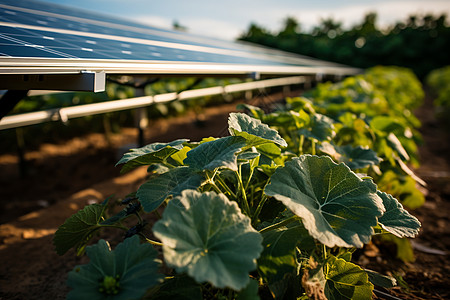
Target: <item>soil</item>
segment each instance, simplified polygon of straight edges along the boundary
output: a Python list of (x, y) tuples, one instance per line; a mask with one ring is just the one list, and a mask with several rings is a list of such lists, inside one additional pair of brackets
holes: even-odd
[[(136, 147), (137, 133), (134, 128), (124, 128), (121, 133), (107, 138), (101, 134), (93, 134), (54, 144), (43, 144), (38, 151), (26, 152), (27, 176), (20, 175), (17, 156), (12, 154), (0, 155), (0, 284), (0, 299), (64, 299), (68, 291), (65, 283), (67, 274), (76, 265), (84, 262), (86, 258), (78, 258), (71, 250), (63, 256), (56, 255), (52, 242), (53, 233), (68, 217), (89, 203), (100, 202), (110, 195), (120, 198), (133, 191), (145, 180), (146, 168), (140, 168), (120, 176), (120, 169), (113, 166), (128, 148)], [(395, 258), (395, 248), (372, 244), (364, 249), (358, 259), (364, 267), (403, 278), (405, 284), (389, 290), (380, 290), (376, 297), (380, 299), (450, 299), (450, 267), (448, 254), (450, 250), (450, 231), (449, 227), (450, 197), (450, 137), (435, 118), (432, 105), (428, 102), (416, 112), (423, 124), (421, 131), (424, 138), (424, 145), (420, 147), (421, 166), (414, 172), (427, 182), (425, 205), (412, 212), (422, 223), (421, 234), (414, 240), (415, 262), (405, 264)], [(189, 138), (195, 142), (205, 137), (226, 135), (228, 112), (235, 111), (236, 103), (204, 109), (201, 113), (189, 112), (182, 116), (151, 121), (145, 134), (146, 142), (166, 142), (181, 138)], [(282, 96), (281, 95), (254, 98), (254, 104), (266, 105)]]

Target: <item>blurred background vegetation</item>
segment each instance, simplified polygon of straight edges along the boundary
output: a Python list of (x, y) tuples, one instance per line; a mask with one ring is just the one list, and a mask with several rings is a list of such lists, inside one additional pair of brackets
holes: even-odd
[(417, 76), (423, 80), (430, 71), (450, 64), (450, 29), (446, 14), (436, 16), (431, 14), (420, 16), (412, 15), (405, 21), (401, 21), (381, 29), (377, 27), (377, 13), (367, 13), (361, 23), (348, 29), (344, 29), (341, 22), (336, 21), (331, 18), (323, 19), (320, 24), (308, 32), (303, 30), (300, 22), (294, 17), (286, 17), (283, 28), (278, 32), (271, 32), (254, 23), (239, 37), (240, 40), (259, 44), (278, 49), (361, 68), (367, 68), (378, 65), (392, 65), (406, 67), (412, 69)]

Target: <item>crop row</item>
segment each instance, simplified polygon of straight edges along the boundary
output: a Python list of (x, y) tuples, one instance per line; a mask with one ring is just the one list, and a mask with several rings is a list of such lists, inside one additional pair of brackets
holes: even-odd
[[(349, 78), (338, 84), (323, 84), (303, 97), (287, 99), (285, 104), (269, 111), (248, 105), (240, 106), (251, 114), (231, 113), (228, 122), (229, 136), (218, 138), (206, 138), (197, 143), (182, 139), (167, 143), (154, 143), (138, 149), (131, 149), (118, 163), (124, 172), (147, 165), (149, 178), (135, 192), (119, 202), (126, 207), (111, 217), (107, 211), (114, 201), (108, 198), (101, 204), (90, 204), (68, 219), (56, 232), (53, 243), (61, 256), (73, 247), (80, 256), (86, 252), (90, 259), (88, 264), (75, 267), (69, 274), (68, 285), (72, 288), (67, 299), (91, 298), (96, 299), (173, 299), (179, 297), (191, 299), (267, 299), (370, 299), (375, 286), (390, 287), (395, 286), (395, 279), (360, 267), (352, 262), (352, 253), (375, 238), (386, 237), (392, 241), (417, 236), (421, 223), (402, 206), (418, 207), (423, 201), (415, 187), (417, 178), (407, 166), (409, 162), (416, 163), (417, 121), (411, 112), (422, 100), (420, 84), (408, 70), (375, 68), (363, 75)], [(88, 247), (89, 242), (99, 230), (112, 227), (124, 230), (124, 240), (112, 251), (105, 239)], [(149, 216), (157, 216), (158, 220), (151, 223)]]

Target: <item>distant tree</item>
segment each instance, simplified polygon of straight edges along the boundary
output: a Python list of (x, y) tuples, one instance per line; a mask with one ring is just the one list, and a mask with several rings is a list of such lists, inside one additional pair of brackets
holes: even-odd
[(322, 19), (320, 25), (316, 27), (314, 27), (311, 34), (314, 36), (327, 36), (330, 38), (334, 38), (338, 35), (342, 34), (343, 31), (342, 26), (342, 22), (340, 22), (336, 21), (331, 18), (325, 18), (327, 19)]
[(172, 24), (172, 27), (174, 30), (186, 32), (187, 31), (187, 27), (186, 27), (182, 25), (176, 20), (174, 20)]

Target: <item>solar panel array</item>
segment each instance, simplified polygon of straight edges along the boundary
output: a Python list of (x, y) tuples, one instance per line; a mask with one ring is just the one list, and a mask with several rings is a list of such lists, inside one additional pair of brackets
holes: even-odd
[(162, 29), (121, 19), (47, 3), (29, 0), (3, 0), (0, 4), (0, 74), (25, 74), (30, 72), (61, 73), (87, 71), (128, 74), (142, 73), (151, 74), (237, 74), (254, 72), (272, 74), (328, 73), (335, 74), (352, 74), (356, 69), (297, 55), (244, 44), (217, 40), (180, 32)]

